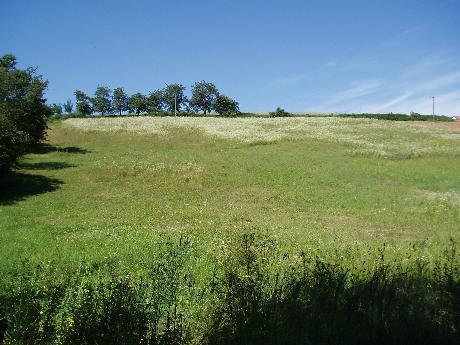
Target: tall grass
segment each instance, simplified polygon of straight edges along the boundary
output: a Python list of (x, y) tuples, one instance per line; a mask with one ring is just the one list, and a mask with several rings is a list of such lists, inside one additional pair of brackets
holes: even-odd
[(88, 132), (124, 132), (140, 134), (153, 134), (165, 137), (178, 128), (197, 130), (212, 137), (228, 139), (251, 144), (264, 142), (269, 143), (285, 140), (299, 140), (308, 139), (323, 140), (344, 145), (355, 154), (373, 155), (397, 159), (435, 154), (455, 154), (459, 152), (459, 135), (455, 133), (447, 133), (443, 130), (424, 127), (405, 122), (387, 121), (380, 121), (373, 119), (324, 117), (231, 118), (166, 117), (160, 118), (140, 117), (121, 118), (68, 119), (64, 122), (65, 126)]
[(176, 242), (161, 241), (152, 256), (151, 264), (141, 273), (131, 273), (127, 267), (111, 262), (100, 265), (82, 265), (72, 273), (58, 271), (52, 263), (34, 268), (28, 263), (1, 278), (0, 309), (0, 339), (6, 344), (26, 343), (31, 344), (170, 344), (193, 343), (224, 344), (455, 344), (459, 336), (460, 271), (454, 243), (430, 266), (416, 259), (410, 265), (387, 260), (384, 248), (372, 253), (379, 260), (353, 267), (333, 257), (327, 258), (312, 257), (306, 253), (293, 257), (280, 254), (274, 242), (257, 238), (253, 235), (244, 235), (240, 240), (230, 245), (228, 259), (221, 265), (217, 265), (199, 290), (197, 272), (190, 272), (189, 265), (193, 244), (182, 239)]

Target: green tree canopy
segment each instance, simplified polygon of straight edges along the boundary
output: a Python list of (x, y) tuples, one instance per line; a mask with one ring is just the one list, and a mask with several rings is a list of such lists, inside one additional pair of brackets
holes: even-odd
[(64, 111), (68, 113), (68, 114), (72, 113), (73, 109), (73, 104), (71, 100), (69, 98), (63, 105)]
[(94, 96), (91, 100), (93, 107), (94, 111), (98, 112), (102, 115), (111, 111), (112, 107), (111, 98), (111, 91), (108, 87), (104, 86), (98, 86), (96, 89)]
[(148, 106), (147, 97), (144, 95), (140, 93), (134, 93), (129, 99), (129, 103), (128, 101), (129, 107), (129, 112), (132, 113), (134, 112), (137, 115), (148, 111)]
[(174, 112), (175, 110), (180, 111), (182, 107), (185, 107), (188, 101), (188, 100), (184, 93), (185, 89), (184, 85), (178, 84), (168, 84), (162, 91), (163, 103), (168, 111)]
[(51, 111), (52, 109), (53, 114), (57, 115), (61, 115), (63, 111), (62, 105), (54, 103), (50, 106)]
[(36, 74), (36, 69), (32, 68), (21, 70), (16, 68), (16, 60), (15, 56), (8, 54), (0, 58), (0, 172), (3, 173), (9, 170), (12, 165), (21, 154), (25, 153), (30, 146), (36, 144), (44, 138), (47, 126), (46, 120), (52, 113), (51, 109), (45, 104), (44, 93), (48, 84), (41, 76)]
[(274, 112), (270, 112), (269, 115), (271, 117), (288, 117), (292, 116), (292, 114), (279, 107), (278, 106)]
[(79, 114), (86, 115), (91, 115), (93, 111), (93, 110), (90, 104), (90, 97), (86, 95), (83, 91), (77, 90), (76, 90), (74, 94), (76, 99), (76, 109)]
[(148, 104), (148, 111), (151, 113), (155, 113), (161, 111), (163, 108), (163, 95), (161, 90), (157, 90), (150, 93), (147, 100)]
[(216, 86), (212, 82), (208, 82), (204, 81), (196, 82), (192, 87), (192, 97), (190, 103), (193, 109), (199, 111), (203, 111), (205, 115), (214, 109), (214, 105), (219, 95), (219, 92)]
[(239, 112), (239, 106), (238, 102), (224, 95), (219, 95), (216, 100), (214, 104), (214, 108), (216, 112), (223, 116), (234, 116), (238, 114)]
[(113, 109), (121, 115), (123, 111), (129, 110), (128, 109), (128, 103), (129, 97), (125, 92), (123, 88), (119, 87), (120, 88), (115, 88), (113, 91), (112, 103)]

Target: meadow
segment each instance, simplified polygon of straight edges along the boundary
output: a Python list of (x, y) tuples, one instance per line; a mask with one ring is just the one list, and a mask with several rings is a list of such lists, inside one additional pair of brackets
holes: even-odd
[[(292, 282), (308, 282), (309, 292), (331, 283), (334, 297), (340, 290), (349, 305), (355, 305), (360, 291), (375, 288), (384, 294), (367, 300), (414, 304), (421, 314), (410, 312), (409, 322), (425, 322), (432, 337), (420, 332), (426, 342), (453, 343), (458, 331), (459, 286), (459, 265), (455, 245), (460, 239), (460, 133), (453, 130), (429, 127), (414, 123), (351, 118), (231, 118), (118, 117), (112, 118), (71, 119), (51, 122), (47, 142), (40, 149), (21, 160), (17, 170), (3, 181), (0, 199), (0, 268), (3, 290), (0, 301), (23, 300), (27, 306), (27, 290), (35, 296), (39, 311), (10, 310), (6, 301), (0, 328), (11, 341), (41, 334), (36, 343), (52, 342), (46, 336), (52, 334), (63, 343), (92, 343), (69, 331), (92, 302), (79, 300), (78, 308), (68, 302), (82, 296), (81, 291), (104, 295), (109, 291), (114, 301), (120, 298), (134, 309), (126, 311), (126, 319), (136, 319), (138, 291), (162, 291), (162, 298), (142, 295), (141, 300), (157, 300), (152, 328), (135, 328), (143, 340), (156, 338), (152, 343), (231, 343), (236, 341), (254, 343), (274, 339), (272, 334), (260, 332), (269, 338), (253, 338), (248, 329), (285, 329), (285, 320), (274, 320), (270, 327), (259, 323), (274, 310), (281, 316), (286, 305), (292, 306)], [(345, 316), (323, 330), (309, 313), (308, 319), (316, 335), (298, 342), (321, 341), (332, 329), (341, 334), (328, 343), (347, 343), (342, 327), (351, 327)], [(350, 338), (349, 344), (388, 340), (387, 330), (376, 320), (375, 338)], [(407, 325), (391, 313), (390, 323), (399, 327), (392, 335), (402, 336)], [(312, 300), (323, 303), (312, 310), (327, 310), (328, 297), (315, 296)], [(25, 320), (40, 319), (32, 331), (24, 329)], [(356, 315), (347, 308), (333, 311), (338, 315)], [(274, 275), (290, 280), (280, 289)], [(277, 292), (283, 302), (270, 309)], [(30, 292), (44, 284), (48, 287), (35, 294)], [(106, 340), (102, 343), (121, 343), (121, 338)], [(393, 286), (396, 295), (384, 295)], [(47, 318), (34, 317), (39, 313), (50, 314)], [(60, 290), (61, 283), (73, 290)], [(132, 302), (127, 291), (135, 291)], [(56, 294), (56, 300), (49, 296), (49, 290)], [(293, 331), (291, 340), (300, 335)], [(355, 314), (365, 319), (359, 309)]]

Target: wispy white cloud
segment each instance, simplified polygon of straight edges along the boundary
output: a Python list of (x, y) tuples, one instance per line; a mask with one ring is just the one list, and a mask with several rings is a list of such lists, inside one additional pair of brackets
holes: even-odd
[(360, 97), (374, 92), (383, 84), (377, 80), (364, 80), (362, 81), (358, 81), (351, 84), (353, 85), (349, 88), (332, 95), (327, 102), (330, 104), (334, 104), (342, 102)]
[(460, 82), (460, 70), (457, 70), (452, 72), (431, 80), (423, 82), (422, 84), (418, 85), (416, 89), (420, 91), (424, 91), (435, 90), (449, 85), (458, 82)]
[(406, 67), (402, 72), (401, 76), (404, 78), (409, 80), (415, 78), (425, 75), (427, 71), (432, 71), (438, 68), (443, 65), (447, 64), (449, 60), (444, 54), (439, 53), (437, 54), (433, 54), (425, 57), (414, 63)]
[(382, 82), (378, 80), (359, 80), (361, 81), (356, 81), (350, 84), (350, 87), (329, 96), (321, 103), (313, 106), (314, 109), (320, 109), (320, 111), (337, 111), (340, 107), (340, 111), (345, 111), (345, 107), (348, 108), (351, 101), (355, 102), (361, 97), (369, 95), (375, 92), (382, 84)]
[[(438, 114), (460, 113), (460, 90), (446, 91), (445, 88), (449, 86), (460, 82), (460, 70), (456, 70), (442, 75), (438, 77), (420, 82), (411, 81), (406, 87), (411, 91), (406, 91), (401, 95), (392, 98), (376, 104), (362, 105), (363, 112), (399, 112), (408, 113), (412, 111), (428, 114), (432, 113), (432, 100), (431, 96), (435, 95), (436, 104), (435, 111)], [(428, 90), (432, 94), (427, 94)]]
[(377, 112), (389, 111), (395, 106), (405, 101), (413, 95), (413, 93), (411, 92), (406, 92), (406, 93), (379, 104), (375, 104), (367, 105), (362, 106), (362, 112), (379, 113)]
[[(352, 81), (348, 86), (332, 94), (327, 94), (327, 90), (321, 89), (311, 89), (308, 93), (298, 94), (293, 97), (296, 107), (300, 107), (307, 111), (334, 112), (395, 112), (408, 113), (412, 111), (431, 115), (432, 107), (432, 96), (435, 96), (436, 103), (435, 112), (439, 114), (460, 114), (460, 78), (459, 59), (447, 53), (441, 52), (425, 56), (404, 67), (388, 64), (382, 69), (383, 61), (373, 59), (369, 56), (358, 55), (346, 60), (333, 58), (319, 66), (324, 72), (322, 75), (328, 78), (347, 77), (366, 74), (372, 76), (371, 78)], [(281, 81), (288, 83), (291, 80)]]
[[(438, 114), (450, 115), (451, 114), (460, 114), (460, 90), (455, 90), (450, 92), (442, 93), (435, 97), (435, 113)], [(412, 111), (418, 112), (424, 114), (431, 114), (432, 110), (432, 101), (431, 97), (427, 97), (419, 96), (420, 97), (410, 98), (405, 101), (400, 103), (396, 106), (394, 111), (399, 112), (403, 112), (408, 113)]]
[(272, 81), (267, 84), (268, 87), (276, 87), (285, 86), (304, 80), (308, 77), (308, 74), (302, 74), (298, 75), (284, 78), (279, 78)]

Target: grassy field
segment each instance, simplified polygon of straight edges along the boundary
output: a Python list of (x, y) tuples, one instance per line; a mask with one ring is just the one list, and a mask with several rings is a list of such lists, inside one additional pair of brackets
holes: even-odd
[[(67, 272), (75, 271), (83, 263), (96, 266), (111, 262), (129, 272), (140, 272), (148, 265), (162, 241), (186, 239), (192, 251), (187, 266), (195, 273), (195, 283), (199, 288), (213, 275), (213, 267), (224, 265), (236, 242), (245, 234), (255, 234), (255, 238), (275, 244), (277, 252), (287, 256), (289, 262), (298, 260), (301, 251), (320, 258), (334, 257), (351, 264), (370, 264), (377, 259), (372, 250), (385, 247), (385, 256), (402, 263), (417, 260), (431, 266), (448, 246), (450, 239), (460, 241), (460, 134), (453, 130), (425, 127), (418, 124), (359, 119), (303, 118), (282, 119), (156, 118), (131, 118), (71, 119), (50, 124), (47, 146), (21, 160), (18, 170), (4, 181), (0, 202), (0, 270), (6, 275), (25, 260), (35, 265), (51, 265)], [(276, 267), (286, 265), (283, 260), (273, 263)]]
[(0, 225), (3, 235), (0, 251), (2, 264), (24, 257), (37, 259), (94, 260), (110, 257), (126, 259), (140, 257), (159, 234), (191, 236), (202, 248), (199, 252), (217, 253), (236, 234), (251, 232), (268, 236), (296, 251), (326, 246), (351, 248), (386, 243), (397, 248), (415, 241), (423, 241), (428, 246), (446, 242), (450, 238), (459, 239), (460, 161), (460, 134), (397, 122), (336, 119), (295, 119), (109, 118), (105, 119), (73, 119), (52, 125), (47, 141), (57, 149), (29, 155), (24, 159), (8, 194), (2, 198)]

